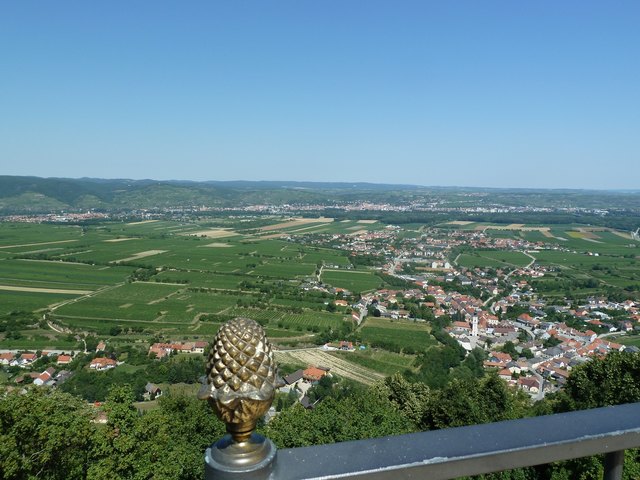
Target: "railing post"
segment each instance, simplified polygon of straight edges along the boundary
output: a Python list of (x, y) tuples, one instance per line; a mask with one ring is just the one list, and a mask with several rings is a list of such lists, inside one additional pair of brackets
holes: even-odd
[(624, 449), (619, 451), (612, 452), (605, 454), (604, 467), (604, 471), (603, 480), (621, 480), (622, 478), (624, 461)]
[(198, 394), (199, 398), (206, 400), (220, 419), (225, 422), (228, 434), (210, 446), (205, 452), (205, 480), (266, 480), (270, 475), (276, 455), (276, 448), (272, 441), (254, 433), (257, 421), (269, 410), (279, 384), (272, 350), (261, 326), (253, 320), (242, 318), (235, 318), (222, 326), (214, 339), (207, 362), (207, 381)]

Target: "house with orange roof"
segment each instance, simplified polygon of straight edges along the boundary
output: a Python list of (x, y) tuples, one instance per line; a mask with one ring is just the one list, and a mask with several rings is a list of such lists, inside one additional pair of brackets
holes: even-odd
[(18, 360), (18, 365), (22, 366), (26, 366), (31, 364), (32, 363), (36, 360), (38, 359), (37, 354), (33, 353), (22, 353)]
[(10, 352), (6, 352), (8, 353), (0, 353), (0, 365), (9, 365), (15, 358), (15, 354)]
[(458, 329), (469, 330), (470, 328), (470, 326), (468, 322), (462, 321), (454, 321), (451, 325), (455, 328), (453, 329)]
[(175, 350), (182, 353), (191, 353), (195, 350), (195, 346), (194, 342), (183, 342), (185, 343), (177, 344), (175, 346)]
[(328, 370), (323, 369), (311, 366), (303, 371), (303, 378), (307, 381), (311, 382), (318, 381), (328, 374)]
[(524, 323), (527, 323), (534, 319), (527, 313), (522, 313), (524, 314), (519, 315), (517, 319), (518, 320)]
[(495, 351), (489, 353), (489, 360), (493, 362), (509, 363), (513, 360), (511, 356), (507, 353), (501, 352), (495, 352)]
[(102, 371), (114, 368), (117, 366), (117, 362), (112, 359), (104, 357), (100, 357), (92, 360), (88, 368), (94, 369), (97, 371)]
[(55, 372), (55, 370), (53, 367), (49, 367), (36, 378), (33, 380), (34, 385), (41, 386), (45, 384), (51, 380)]
[(57, 359), (57, 364), (60, 365), (65, 365), (70, 363), (73, 359), (70, 355), (66, 355), (62, 354), (63, 355), (59, 355)]
[(194, 353), (204, 353), (206, 348), (208, 347), (208, 342), (204, 341), (198, 341), (194, 342)]
[(149, 355), (154, 354), (157, 359), (161, 359), (169, 355), (173, 352), (173, 345), (166, 343), (155, 343), (150, 346), (149, 351)]

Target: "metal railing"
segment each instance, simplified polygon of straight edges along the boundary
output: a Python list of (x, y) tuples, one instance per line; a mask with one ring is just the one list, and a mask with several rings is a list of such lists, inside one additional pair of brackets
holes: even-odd
[(385, 480), (416, 479), (443, 480), (542, 464), (603, 453), (607, 454), (605, 480), (621, 479), (624, 450), (640, 446), (640, 403), (624, 405), (553, 415), (388, 437), (279, 451), (272, 476), (276, 480), (354, 478)]
[(301, 448), (278, 450), (275, 460), (269, 469), (249, 474), (235, 473), (228, 478), (250, 478), (276, 480), (333, 479), (343, 478), (381, 480), (419, 479), (442, 480), (543, 464), (598, 454), (606, 454), (604, 480), (621, 479), (625, 449), (640, 447), (640, 403), (487, 424)]

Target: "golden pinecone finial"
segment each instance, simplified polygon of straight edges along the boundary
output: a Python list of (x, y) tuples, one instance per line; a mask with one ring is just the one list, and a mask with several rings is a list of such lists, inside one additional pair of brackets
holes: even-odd
[(221, 327), (213, 342), (206, 366), (207, 372), (207, 384), (202, 387), (198, 397), (207, 400), (220, 419), (226, 423), (227, 430), (236, 442), (244, 442), (250, 437), (255, 428), (257, 421), (269, 410), (278, 386), (277, 371), (271, 347), (261, 326), (253, 320), (239, 317), (228, 322)]

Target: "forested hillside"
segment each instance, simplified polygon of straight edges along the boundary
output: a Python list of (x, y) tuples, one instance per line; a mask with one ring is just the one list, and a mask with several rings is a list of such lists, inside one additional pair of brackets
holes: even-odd
[[(162, 181), (155, 180), (46, 178), (19, 176), (0, 176), (0, 214), (29, 213), (45, 213), (74, 210), (128, 211), (138, 209), (155, 209), (204, 206), (211, 207), (237, 208), (248, 205), (315, 205), (327, 206), (357, 202), (369, 204), (404, 206), (403, 211), (431, 211), (437, 209), (455, 214), (457, 209), (484, 207), (486, 212), (505, 207), (524, 209), (533, 208), (554, 209), (566, 209), (556, 223), (567, 222), (567, 218), (577, 215), (572, 209), (609, 209), (613, 205), (618, 210), (639, 211), (640, 207), (640, 193), (636, 191), (550, 190), (538, 189), (501, 189), (378, 184), (373, 183), (262, 181), (209, 181), (203, 182), (172, 180)], [(495, 221), (496, 215), (489, 215), (478, 220)], [(596, 212), (595, 218), (601, 215)]]

